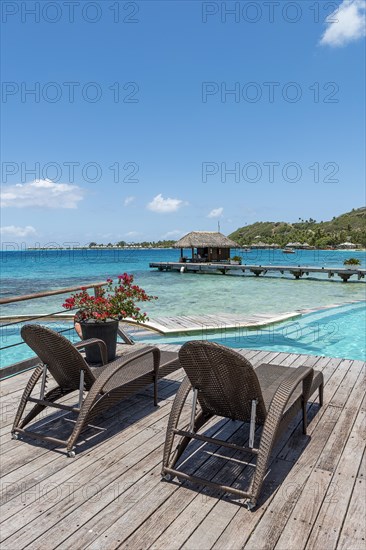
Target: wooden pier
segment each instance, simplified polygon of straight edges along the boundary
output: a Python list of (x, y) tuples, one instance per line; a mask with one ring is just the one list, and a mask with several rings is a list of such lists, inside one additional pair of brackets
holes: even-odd
[(358, 282), (365, 277), (366, 270), (357, 268), (332, 268), (311, 266), (271, 265), (257, 265), (245, 264), (241, 265), (228, 263), (180, 262), (150, 262), (149, 268), (156, 268), (160, 271), (175, 271), (183, 273), (222, 274), (226, 275), (232, 272), (238, 274), (252, 274), (258, 277), (267, 273), (277, 273), (283, 275), (287, 272), (296, 278), (294, 279), (299, 279), (305, 276), (320, 274), (326, 274), (329, 279), (336, 275), (341, 278), (343, 282), (347, 282), (352, 276), (356, 276)]
[[(1, 423), (2, 505), (0, 520), (1, 546), (2, 550), (39, 549), (43, 550), (84, 548), (99, 550), (164, 550), (235, 550), (239, 549), (294, 550), (360, 550), (365, 548), (365, 397), (364, 362), (342, 359), (248, 350), (240, 350), (255, 366), (265, 362), (291, 367), (307, 365), (322, 371), (325, 382), (323, 407), (319, 409), (316, 394), (308, 404), (309, 434), (303, 437), (300, 417), (294, 419), (275, 448), (257, 509), (251, 512), (240, 505), (240, 501), (207, 488), (186, 483), (166, 483), (160, 477), (163, 447), (170, 408), (183, 374), (181, 370), (160, 381), (158, 408), (152, 405), (152, 387), (121, 402), (102, 417), (95, 419), (94, 425), (85, 432), (74, 459), (68, 459), (51, 444), (10, 439), (10, 429), (21, 394), (30, 376), (29, 371), (1, 383)], [(197, 445), (187, 460), (186, 468), (191, 474), (211, 476), (214, 481), (237, 486), (248, 474), (248, 467), (239, 452), (230, 451), (230, 462), (222, 458), (229, 450), (209, 444)], [(247, 436), (247, 427), (235, 421), (215, 419), (208, 427), (207, 435), (213, 435), (219, 431), (222, 439), (238, 442)], [(68, 416), (54, 412), (41, 420), (50, 434), (71, 429)]]

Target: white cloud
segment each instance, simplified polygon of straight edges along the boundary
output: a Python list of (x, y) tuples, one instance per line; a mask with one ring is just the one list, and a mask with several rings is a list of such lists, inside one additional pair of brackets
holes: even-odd
[(153, 199), (147, 206), (148, 209), (154, 212), (161, 213), (165, 213), (174, 212), (183, 206), (187, 204), (183, 201), (179, 199), (169, 198), (164, 199), (162, 195), (163, 194), (159, 194), (153, 198)]
[(136, 231), (130, 231), (125, 234), (126, 237), (135, 237), (139, 235), (141, 235), (141, 233)]
[(64, 183), (56, 183), (50, 180), (37, 180), (23, 184), (17, 184), (10, 186), (4, 186), (0, 196), (2, 207), (13, 207), (22, 208), (31, 207), (54, 208), (63, 208), (72, 209), (77, 208), (77, 203), (84, 198), (85, 190), (75, 185)]
[(207, 217), (210, 218), (217, 218), (222, 216), (223, 211), (223, 207), (219, 207), (212, 210), (211, 211), (208, 215)]
[(366, 8), (366, 0), (343, 0), (339, 7), (331, 14), (326, 18), (327, 27), (320, 41), (320, 44), (332, 46), (342, 46), (365, 36), (366, 34), (365, 18)]
[(162, 240), (174, 240), (179, 238), (183, 236), (183, 232), (180, 230), (171, 230), (173, 231), (169, 231), (163, 235), (161, 237)]
[(134, 201), (136, 197), (132, 196), (129, 196), (124, 199), (124, 206), (128, 206), (129, 205)]
[(27, 226), (23, 227), (11, 225), (12, 226), (4, 226), (0, 228), (0, 231), (1, 235), (6, 235), (16, 237), (25, 237), (27, 236), (36, 234), (36, 229), (32, 226)]

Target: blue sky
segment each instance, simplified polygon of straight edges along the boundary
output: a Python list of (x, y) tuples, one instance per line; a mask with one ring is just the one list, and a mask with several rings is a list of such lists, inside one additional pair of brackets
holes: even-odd
[(216, 230), (218, 221), (225, 235), (243, 225), (266, 220), (297, 221), (299, 217), (323, 220), (365, 204), (364, 51), (365, 0), (348, 0), (333, 2), (251, 2), (147, 1), (129, 2), (104, 0), (100, 2), (79, 1), (72, 8), (68, 2), (2, 2), (2, 113), (2, 238), (4, 243), (75, 243), (153, 240), (178, 237), (192, 230)]

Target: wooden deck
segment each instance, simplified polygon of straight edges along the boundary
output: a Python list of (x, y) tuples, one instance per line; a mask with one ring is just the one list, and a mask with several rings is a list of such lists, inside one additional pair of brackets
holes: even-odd
[[(325, 405), (320, 410), (316, 401), (309, 404), (309, 435), (303, 437), (298, 419), (291, 424), (285, 436), (275, 450), (258, 508), (250, 513), (236, 500), (210, 490), (187, 484), (166, 483), (160, 480), (162, 449), (170, 406), (182, 375), (181, 370), (160, 383), (160, 401), (158, 409), (152, 406), (152, 390), (148, 389), (126, 400), (97, 420), (94, 427), (86, 432), (75, 459), (69, 459), (50, 445), (10, 439), (10, 429), (21, 392), (30, 374), (26, 372), (1, 383), (1, 412), (2, 512), (0, 518), (1, 550), (40, 549), (138, 549), (171, 550), (180, 548), (225, 550), (229, 549), (324, 550), (336, 549), (361, 550), (365, 549), (365, 403), (364, 362), (252, 350), (244, 353), (255, 364), (270, 362), (290, 366), (305, 364), (322, 370), (325, 378)], [(238, 484), (248, 473), (238, 453), (209, 445), (200, 447), (198, 443), (185, 466), (193, 473), (207, 475), (226, 483)], [(211, 435), (220, 430), (220, 436), (239, 441), (243, 436), (243, 427), (236, 422), (219, 420), (208, 428)], [(56, 420), (49, 424), (49, 431), (70, 429), (65, 416), (57, 415)], [(230, 463), (223, 459), (224, 453), (233, 459)]]
[[(284, 321), (294, 319), (301, 316), (302, 312), (298, 311), (288, 312), (280, 314), (255, 314), (245, 315), (237, 313), (226, 313), (204, 314), (194, 316), (160, 317), (155, 317), (144, 323), (143, 326), (154, 330), (165, 335), (199, 333), (205, 334), (209, 332), (233, 329), (248, 328), (260, 328)], [(127, 321), (133, 322), (131, 319)]]

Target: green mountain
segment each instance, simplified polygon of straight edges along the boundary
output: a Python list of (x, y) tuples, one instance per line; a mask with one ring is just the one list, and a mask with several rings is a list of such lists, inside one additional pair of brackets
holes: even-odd
[(283, 246), (290, 242), (294, 242), (307, 243), (312, 246), (321, 247), (334, 246), (347, 241), (366, 247), (366, 207), (362, 207), (334, 218), (330, 221), (322, 221), (318, 222), (311, 218), (308, 220), (299, 219), (297, 223), (275, 222), (259, 222), (239, 228), (228, 236), (243, 246), (252, 244), (260, 241), (269, 244), (276, 244)]

